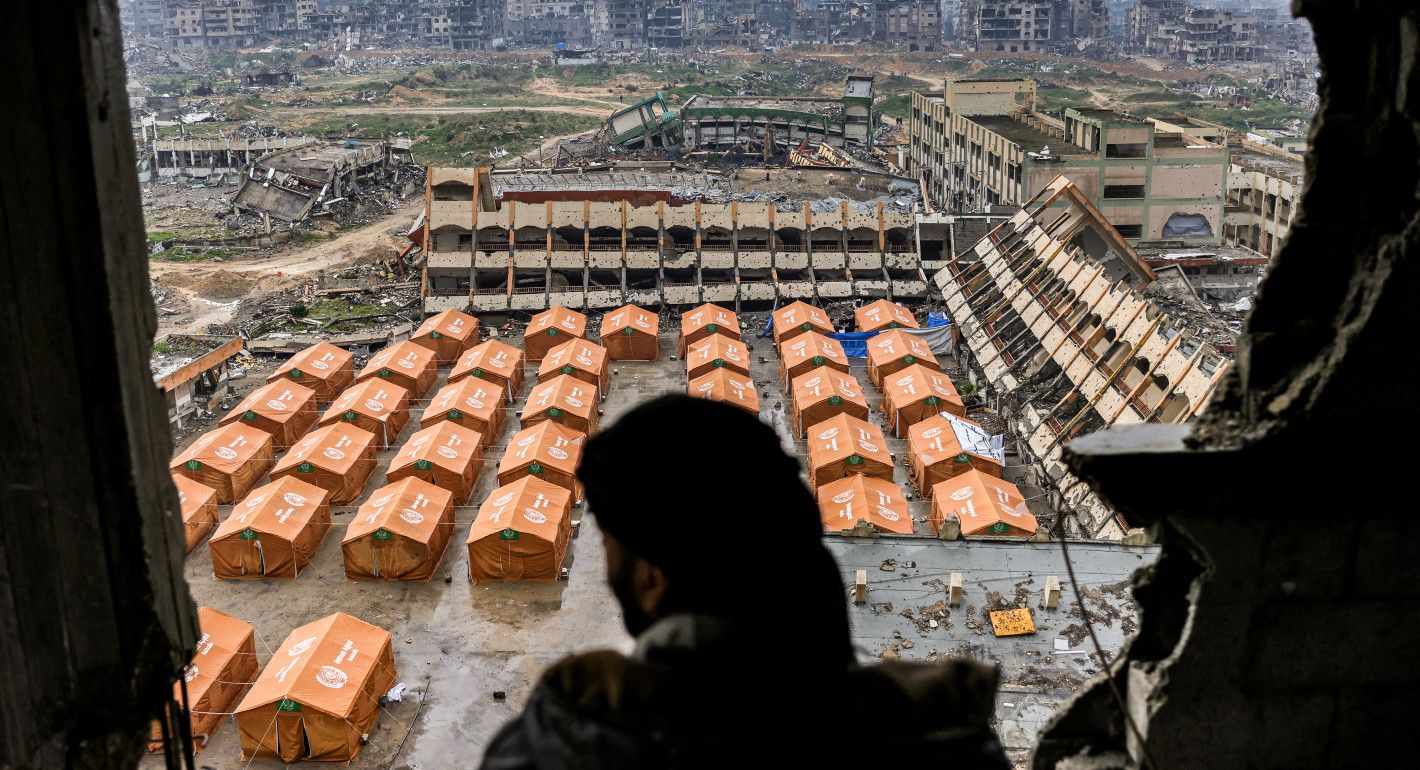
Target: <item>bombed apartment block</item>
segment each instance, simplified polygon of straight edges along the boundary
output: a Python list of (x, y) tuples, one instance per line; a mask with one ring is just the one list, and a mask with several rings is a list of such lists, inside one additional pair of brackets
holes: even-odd
[(873, 127), (875, 123), (873, 77), (853, 76), (847, 79), (842, 99), (815, 97), (736, 97), (696, 95), (686, 102), (679, 113), (686, 150), (745, 148), (761, 150), (767, 146), (786, 151), (807, 141), (841, 148), (847, 146), (871, 148), (874, 138)]
[(728, 176), (662, 163), (532, 172), (431, 168), (425, 229), (414, 237), (426, 245), (424, 311), (470, 308), (479, 313), (540, 310), (557, 305), (582, 309), (612, 308), (625, 304), (687, 306), (713, 301), (738, 310), (768, 310), (777, 302), (797, 299), (831, 301), (860, 297), (925, 299), (927, 284), (920, 265), (915, 220), (920, 206), (914, 182), (887, 175), (833, 168), (743, 169)]
[(933, 277), (961, 334), (961, 352), (974, 380), (997, 396), (1022, 452), (1040, 463), (1042, 485), (1053, 490), (1051, 503), (1077, 513), (1065, 520), (1072, 536), (1121, 539), (1130, 527), (1081, 484), (1076, 484), (1061, 460), (1061, 446), (1071, 439), (1112, 425), (1186, 422), (1205, 405), (1231, 362), (1214, 342), (1232, 343), (1233, 332), (1206, 325), (1204, 317), (1190, 315), (1187, 324), (1169, 314), (1145, 294), (1155, 280), (1154, 272), (1075, 183), (1060, 175), (1027, 202), (1022, 209)]
[(270, 155), (295, 151), (315, 145), (317, 141), (309, 137), (284, 137), (225, 138), (203, 138), (149, 139), (138, 147), (138, 169), (140, 182), (166, 180), (189, 181), (205, 181), (210, 183), (237, 184), (243, 169)]
[(1116, 229), (1130, 241), (1174, 241), (1189, 245), (1219, 245), (1221, 240), (1228, 148), (1185, 133), (1163, 130), (1157, 123), (1112, 110), (1068, 108), (1062, 121), (1034, 110), (1035, 82), (1026, 80), (948, 80), (941, 96), (913, 93), (909, 121), (908, 174), (921, 178), (933, 204), (951, 211), (980, 212), (996, 204), (1019, 206), (1043, 190), (1057, 176), (1064, 175), (1103, 212)]
[(670, 107), (663, 94), (658, 91), (654, 96), (643, 99), (612, 114), (607, 122), (611, 142), (628, 148), (662, 148), (678, 146), (681, 142), (679, 116)]
[(298, 222), (375, 186), (407, 182), (412, 172), (405, 168), (411, 163), (410, 140), (401, 138), (387, 141), (371, 142), (349, 139), (337, 142), (313, 142), (290, 149), (282, 149), (260, 157), (244, 169), (240, 186), (232, 203), (235, 209), (285, 223)]

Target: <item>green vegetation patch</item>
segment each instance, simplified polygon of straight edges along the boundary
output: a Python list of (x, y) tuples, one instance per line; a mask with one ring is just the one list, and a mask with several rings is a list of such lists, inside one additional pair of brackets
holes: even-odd
[(514, 155), (534, 150), (550, 137), (592, 130), (601, 124), (601, 120), (591, 116), (527, 110), (507, 110), (494, 112), (462, 115), (368, 114), (354, 113), (336, 118), (326, 118), (302, 123), (299, 129), (320, 135), (379, 137), (404, 134), (414, 139), (412, 150), (416, 163), (438, 165), (468, 165), (489, 160), (491, 151), (504, 150)]

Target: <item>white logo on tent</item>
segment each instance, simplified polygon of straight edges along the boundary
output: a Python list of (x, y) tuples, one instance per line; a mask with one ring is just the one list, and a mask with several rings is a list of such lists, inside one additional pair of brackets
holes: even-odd
[(921, 435), (924, 438), (930, 439), (936, 437), (942, 433), (942, 429), (938, 427), (934, 427), (924, 431)]
[(289, 505), (297, 507), (302, 507), (306, 504), (307, 500), (305, 496), (292, 492), (283, 493), (283, 500)]
[(199, 672), (198, 666), (190, 664), (185, 667), (183, 676), (185, 682), (191, 682), (198, 676)]
[(323, 370), (329, 368), (328, 364), (321, 360), (318, 360), (311, 362), (311, 367), (317, 369)]
[(317, 638), (312, 636), (294, 644), (287, 651), (288, 656), (295, 657), (301, 655), (312, 647), (316, 643)]
[(400, 518), (406, 522), (415, 525), (421, 524), (424, 519), (423, 515), (409, 508), (405, 508), (400, 514)]
[(897, 521), (901, 518), (899, 514), (885, 506), (879, 506), (879, 514), (884, 518), (890, 521)]
[(277, 411), (285, 411), (287, 407), (283, 401), (275, 399), (272, 399), (267, 401), (266, 405), (271, 409)]
[(553, 447), (547, 449), (547, 454), (555, 459), (564, 460), (568, 459), (568, 453), (563, 450)]
[(581, 408), (585, 403), (578, 399), (569, 396), (564, 399), (566, 403), (574, 407)]
[(524, 517), (529, 521), (535, 524), (541, 524), (547, 521), (546, 515), (531, 509), (526, 509), (524, 512)]
[(510, 492), (506, 494), (492, 501), (492, 502), (495, 507), (499, 506), (503, 506), (510, 502), (514, 498), (514, 493)]
[(318, 683), (330, 689), (338, 689), (344, 687), (348, 681), (348, 676), (341, 670), (333, 666), (322, 666), (316, 674), (315, 678)]
[(829, 440), (835, 438), (838, 434), (838, 428), (833, 427), (818, 435), (820, 440)]
[(855, 498), (855, 491), (850, 490), (837, 494), (832, 499), (834, 503), (845, 503)]
[(238, 456), (236, 452), (228, 447), (220, 447), (215, 450), (214, 454), (218, 457), (225, 460), (230, 460), (234, 459)]
[(965, 500), (973, 496), (975, 490), (971, 487), (964, 487), (955, 491), (950, 495), (951, 499), (960, 501)]
[(446, 446), (436, 448), (437, 453), (443, 457), (452, 459), (457, 458), (458, 454), (456, 451)]
[(713, 382), (707, 382), (697, 388), (698, 392), (709, 392), (713, 390), (715, 386)]
[(374, 399), (368, 399), (364, 404), (366, 408), (373, 412), (378, 412), (383, 411), (384, 407), (383, 403)]
[(246, 499), (245, 502), (246, 507), (252, 508), (260, 504), (266, 498), (266, 494), (254, 494)]
[(466, 399), (465, 403), (474, 409), (483, 409), (486, 404), (482, 401), (471, 397)]
[(394, 495), (392, 494), (387, 494), (371, 501), (372, 506), (379, 508), (383, 507), (393, 499)]
[(330, 459), (339, 460), (343, 459), (345, 455), (343, 451), (334, 447), (329, 447), (324, 450), (323, 454)]
[(521, 447), (525, 447), (529, 445), (535, 441), (535, 436), (530, 435), (520, 439), (516, 444)]
[(869, 452), (875, 452), (879, 451), (879, 447), (875, 444), (865, 441), (860, 440), (859, 445), (865, 450)]

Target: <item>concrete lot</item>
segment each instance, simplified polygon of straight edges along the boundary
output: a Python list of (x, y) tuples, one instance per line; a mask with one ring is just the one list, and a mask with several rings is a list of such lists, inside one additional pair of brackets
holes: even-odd
[[(371, 768), (436, 768), (474, 765), (497, 727), (516, 714), (543, 668), (564, 654), (599, 648), (631, 649), (613, 597), (605, 587), (602, 549), (595, 521), (582, 518), (569, 555), (569, 579), (549, 584), (469, 585), (464, 539), (478, 506), (496, 485), (495, 471), (506, 437), (518, 428), (511, 419), (486, 455), (485, 468), (469, 505), (456, 510), (456, 531), (434, 580), (424, 584), (345, 580), (338, 541), (357, 506), (333, 507), (335, 525), (306, 571), (294, 580), (221, 581), (214, 579), (205, 543), (188, 556), (186, 574), (196, 601), (254, 624), (261, 663), (294, 627), (341, 610), (392, 631), (399, 679), (409, 686), (403, 701), (387, 706), (355, 766)], [(996, 714), (1003, 741), (1020, 761), (1046, 716), (1098, 666), (1084, 650), (1087, 644), (1057, 544), (946, 542), (916, 536), (872, 539), (829, 538), (849, 584), (856, 569), (869, 570), (869, 604), (850, 608), (860, 658), (925, 658), (964, 654), (999, 662), (1004, 670)], [(1112, 654), (1133, 627), (1135, 612), (1124, 583), (1132, 571), (1154, 559), (1155, 550), (1081, 543), (1069, 549), (1104, 647)], [(604, 406), (603, 424), (642, 401), (663, 393), (684, 391), (683, 363), (668, 357), (675, 351), (674, 335), (663, 335), (660, 362), (617, 362)], [(803, 444), (793, 442), (775, 354), (770, 340), (749, 339), (764, 420), (781, 431), (787, 448), (804, 457)], [(987, 606), (1041, 606), (1045, 575), (1058, 575), (1066, 587), (1060, 610), (1035, 609), (1038, 632), (1033, 636), (996, 640), (983, 619)], [(213, 770), (281, 766), (275, 761), (243, 762), (236, 730), (229, 720), (218, 729), (197, 764)], [(967, 596), (959, 608), (936, 607), (951, 571), (964, 572)], [(382, 485), (393, 449), (382, 452), (364, 494)], [(793, 602), (791, 587), (779, 585), (768, 571), (761, 591)], [(903, 441), (888, 440), (899, 461), (898, 480), (907, 490)], [(913, 512), (918, 533), (928, 534), (926, 504), (916, 503)], [(421, 402), (394, 447), (416, 431)], [(873, 403), (877, 397), (863, 370), (854, 370)], [(766, 629), (768, 641), (790, 635), (793, 629)], [(240, 389), (256, 387), (266, 375), (253, 372)], [(766, 645), (780, 654), (793, 655), (792, 643)], [(520, 409), (531, 386), (531, 376), (513, 405)], [(1055, 639), (1066, 639), (1069, 651), (1056, 654)], [(143, 765), (154, 769), (162, 764), (150, 756)], [(764, 543), (766, 558), (772, 559), (773, 545)], [(495, 700), (494, 691), (506, 692), (506, 700)]]

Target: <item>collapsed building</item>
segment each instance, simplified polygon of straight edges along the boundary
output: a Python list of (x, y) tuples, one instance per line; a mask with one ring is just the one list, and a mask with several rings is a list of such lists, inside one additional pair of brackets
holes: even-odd
[(138, 150), (138, 174), (141, 182), (160, 180), (201, 180), (226, 184), (237, 184), (242, 170), (269, 155), (297, 150), (315, 144), (314, 138), (302, 136), (221, 137), (158, 139), (155, 130), (153, 138), (142, 143)]
[[(558, 305), (575, 308), (610, 308), (629, 303), (682, 306), (716, 301), (728, 307), (769, 309), (778, 300), (841, 300), (860, 297), (923, 299), (927, 295), (915, 218), (921, 206), (915, 183), (889, 175), (835, 168), (745, 169), (726, 175), (666, 163), (527, 172), (464, 168), (430, 168), (424, 225), (411, 236), (427, 246), (423, 288), (425, 312), (471, 307), (474, 312), (535, 311)], [(933, 244), (931, 255), (939, 256), (940, 244)]]
[(1129, 535), (1133, 527), (1072, 475), (1062, 460), (1063, 446), (1076, 437), (1116, 425), (1187, 422), (1207, 403), (1232, 360), (1205, 339), (1209, 331), (1185, 327), (1145, 294), (1156, 274), (1075, 184), (1061, 175), (933, 278), (960, 333), (959, 355), (974, 383), (988, 391), (1010, 426), (1021, 455), (1034, 461), (1037, 485), (1050, 491), (1052, 507), (1069, 512), (1063, 529), (1068, 536), (1119, 540)]
[(326, 209), (372, 185), (406, 182), (415, 177), (415, 172), (404, 170), (412, 161), (409, 138), (395, 138), (390, 140), (374, 142), (349, 139), (339, 142), (313, 142), (263, 155), (245, 168), (233, 205), (237, 210), (288, 223), (299, 222), (320, 209)]
[(873, 147), (876, 119), (873, 107), (873, 78), (869, 76), (850, 76), (846, 82), (842, 98), (808, 97), (736, 97), (696, 95), (686, 102), (680, 112), (686, 150), (722, 148), (746, 144), (796, 146), (807, 140), (842, 147), (850, 145), (866, 148)]

